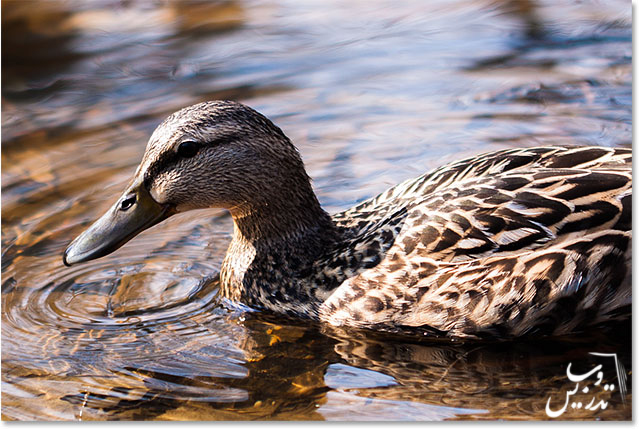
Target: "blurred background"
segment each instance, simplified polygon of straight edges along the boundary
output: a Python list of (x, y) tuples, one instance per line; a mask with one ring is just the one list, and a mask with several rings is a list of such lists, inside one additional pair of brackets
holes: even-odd
[[(474, 402), (476, 375), (505, 371), (500, 354), (489, 348), (464, 366), (471, 349), (416, 345), (406, 341), (327, 334), (320, 327), (289, 325), (294, 335), (273, 341), (274, 324), (266, 321), (247, 321), (216, 304), (216, 283), (201, 281), (217, 274), (233, 224), (221, 211), (182, 214), (146, 232), (110, 257), (78, 267), (62, 267), (61, 255), (68, 242), (113, 203), (137, 167), (150, 133), (167, 115), (184, 106), (211, 99), (234, 99), (254, 107), (277, 123), (300, 149), (318, 196), (329, 212), (340, 211), (393, 185), (449, 161), (500, 148), (561, 144), (631, 145), (632, 44), (631, 5), (626, 1), (459, 0), (269, 1), (2, 0), (2, 411), (4, 419), (211, 418), (348, 418), (356, 407), (369, 404), (358, 417), (425, 419), (460, 418), (544, 418), (545, 397), (564, 386), (553, 377), (562, 375), (567, 361), (578, 357), (567, 347), (526, 348), (507, 362), (508, 381), (528, 390), (515, 395), (497, 378), (481, 388), (483, 399)], [(630, 365), (629, 333), (621, 338), (596, 342), (618, 352)], [(433, 371), (432, 380), (421, 371), (461, 365), (453, 380)], [(619, 406), (607, 409), (604, 418), (630, 418), (630, 409)], [(287, 343), (286, 356), (313, 355), (282, 363), (280, 346)], [(264, 379), (264, 370), (278, 376), (277, 390)], [(265, 366), (255, 369), (256, 348)], [(361, 350), (378, 350), (392, 348), (372, 357)], [(268, 394), (274, 403), (265, 407)]]

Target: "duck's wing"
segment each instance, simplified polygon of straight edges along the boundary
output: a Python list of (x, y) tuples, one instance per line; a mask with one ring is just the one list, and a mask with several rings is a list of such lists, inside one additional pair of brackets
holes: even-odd
[[(531, 332), (551, 319), (558, 306), (577, 302), (575, 324), (586, 318), (594, 321), (607, 317), (629, 303), (630, 291), (629, 284), (632, 182), (630, 149), (569, 148), (521, 150), (535, 158), (510, 169), (512, 153), (506, 159), (495, 153), (483, 161), (472, 160), (470, 169), (454, 163), (454, 174), (443, 170), (422, 177), (422, 182), (403, 187), (405, 193), (414, 188), (413, 197), (388, 209), (382, 201), (390, 202), (389, 195), (355, 214), (354, 219), (376, 206), (390, 215), (379, 216), (373, 224), (377, 229), (364, 228), (362, 248), (369, 252), (371, 248), (381, 249), (375, 259), (378, 265), (366, 267), (344, 282), (324, 304), (321, 317), (334, 323), (358, 324), (359, 317), (365, 325), (424, 326), (461, 336), (503, 330), (502, 335)], [(559, 334), (571, 322), (552, 328)], [(534, 317), (523, 317), (534, 307)], [(425, 194), (416, 191), (422, 187), (430, 191)], [(504, 319), (508, 328), (498, 328)]]
[(509, 173), (465, 181), (438, 191), (423, 200), (408, 207), (409, 214), (403, 227), (396, 238), (407, 255), (416, 251), (420, 254), (429, 256), (436, 260), (453, 262), (484, 257), (494, 254), (518, 253), (567, 239), (575, 235), (582, 235), (602, 230), (613, 230), (626, 231), (631, 229), (632, 176), (630, 170), (544, 169), (528, 173)]
[(606, 229), (627, 230), (631, 228), (632, 164), (631, 151), (627, 149), (597, 148), (536, 148), (504, 151), (453, 164), (387, 191), (374, 199), (336, 217), (338, 225), (350, 225), (356, 236), (372, 244), (376, 240), (382, 241), (381, 249), (389, 250), (388, 242), (393, 241), (393, 248), (402, 250), (405, 255), (417, 254), (428, 255), (436, 261), (456, 262), (488, 256), (495, 253), (516, 252), (537, 248), (555, 240)]
[[(383, 218), (401, 208), (414, 203), (438, 191), (463, 182), (469, 183), (475, 179), (490, 178), (495, 176), (542, 169), (577, 169), (596, 170), (600, 169), (626, 171), (631, 169), (632, 157), (632, 150), (627, 148), (581, 147), (538, 147), (534, 148), (508, 149), (480, 155), (445, 165), (414, 179), (407, 180), (368, 200), (343, 212), (333, 215), (333, 220), (338, 226), (351, 229), (359, 233), (365, 233), (372, 221)], [(522, 179), (516, 176), (503, 184), (506, 188), (517, 186)], [(528, 176), (524, 180), (531, 180)]]

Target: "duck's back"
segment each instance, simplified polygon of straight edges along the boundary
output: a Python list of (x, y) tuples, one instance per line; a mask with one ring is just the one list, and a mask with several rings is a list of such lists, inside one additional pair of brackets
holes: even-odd
[(585, 323), (603, 321), (624, 313), (630, 304), (631, 178), (631, 149), (595, 147), (546, 147), (539, 148), (504, 150), (449, 164), (413, 180), (407, 181), (350, 210), (334, 215), (333, 219), (349, 238), (335, 258), (334, 266), (346, 267), (344, 281), (322, 306), (321, 317), (332, 323), (394, 329), (415, 328), (453, 336), (518, 336), (534, 332), (559, 334), (570, 331)]

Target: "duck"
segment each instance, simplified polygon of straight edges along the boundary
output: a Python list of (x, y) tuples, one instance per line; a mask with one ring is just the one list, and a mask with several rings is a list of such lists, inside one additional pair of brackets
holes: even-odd
[(220, 293), (224, 299), (259, 311), (315, 321), (339, 328), (412, 333), (435, 338), (462, 339), (508, 339), (539, 335), (567, 335), (631, 316), (632, 175), (632, 152), (631, 148), (564, 145), (502, 149), (453, 162), (401, 183), (340, 213), (328, 214), (317, 199), (297, 148), (278, 126), (252, 108), (235, 101), (208, 101), (181, 109), (167, 117), (152, 133), (141, 161), (129, 185), (111, 208), (66, 247), (62, 261), (68, 266), (108, 255), (141, 232), (180, 212), (213, 207), (226, 209), (233, 218), (233, 233), (219, 273)]

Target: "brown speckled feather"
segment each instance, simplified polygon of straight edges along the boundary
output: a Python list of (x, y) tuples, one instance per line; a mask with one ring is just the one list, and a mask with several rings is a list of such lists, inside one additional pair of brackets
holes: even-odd
[[(405, 182), (373, 199), (334, 217), (338, 225), (369, 237), (361, 246), (370, 249), (373, 241), (393, 242), (391, 246), (378, 254), (379, 264), (348, 278), (321, 307), (320, 317), (330, 323), (374, 327), (420, 327), (454, 337), (498, 336), (509, 337), (533, 333), (560, 334), (569, 332), (587, 323), (596, 323), (612, 318), (630, 303), (631, 195), (631, 151), (627, 149), (551, 147), (502, 151), (451, 164), (412, 181)], [(393, 227), (380, 228), (388, 233), (373, 234), (369, 225), (383, 224), (380, 213), (388, 214), (396, 221)]]

